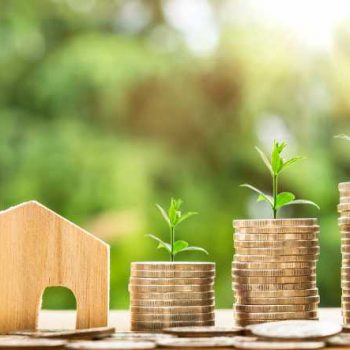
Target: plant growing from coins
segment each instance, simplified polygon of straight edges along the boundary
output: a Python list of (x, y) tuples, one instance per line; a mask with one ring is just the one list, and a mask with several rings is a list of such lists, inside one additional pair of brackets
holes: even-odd
[(274, 219), (277, 219), (278, 212), (281, 208), (290, 205), (305, 204), (314, 206), (320, 210), (319, 206), (315, 203), (309, 200), (297, 199), (293, 193), (289, 192), (278, 192), (279, 178), (282, 172), (300, 160), (305, 159), (303, 156), (296, 156), (286, 160), (282, 157), (282, 153), (287, 145), (285, 142), (277, 142), (276, 140), (273, 142), (270, 160), (262, 150), (257, 147), (255, 147), (265, 165), (268, 169), (272, 179), (272, 195), (267, 194), (255, 187), (249, 184), (242, 184), (241, 187), (247, 187), (258, 194), (257, 202), (266, 201), (272, 209)]
[(146, 235), (158, 242), (158, 247), (166, 250), (169, 254), (171, 262), (175, 261), (175, 256), (181, 252), (192, 251), (199, 251), (208, 254), (206, 250), (200, 247), (190, 246), (189, 243), (183, 240), (175, 240), (175, 236), (176, 230), (179, 224), (183, 223), (184, 221), (197, 214), (196, 212), (192, 212), (182, 213), (180, 209), (183, 203), (182, 199), (177, 199), (171, 198), (170, 205), (167, 211), (157, 203), (156, 206), (159, 210), (163, 218), (166, 222), (169, 228), (170, 238), (170, 243), (165, 242), (156, 236), (152, 234)]

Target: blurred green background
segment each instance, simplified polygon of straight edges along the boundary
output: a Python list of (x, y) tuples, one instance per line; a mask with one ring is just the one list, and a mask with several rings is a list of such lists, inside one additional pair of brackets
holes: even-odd
[[(288, 142), (286, 155), (301, 154), (309, 158), (282, 175), (281, 189), (295, 192), (298, 197), (313, 200), (321, 206), (320, 212), (309, 206), (294, 207), (280, 214), (289, 217), (321, 217), (321, 253), (318, 272), (322, 306), (338, 306), (340, 302), (340, 236), (337, 227), (337, 182), (350, 180), (350, 144), (333, 138), (335, 134), (350, 133), (350, 35), (349, 24), (350, 4), (343, 1), (308, 2), (251, 0), (158, 0), (0, 0), (0, 206), (5, 208), (30, 199), (36, 199), (105, 240), (111, 244), (111, 308), (128, 308), (127, 283), (131, 261), (167, 259), (166, 252), (156, 249), (154, 242), (143, 236), (152, 232), (166, 239), (168, 231), (155, 207), (155, 202), (167, 207), (171, 195), (185, 200), (184, 209), (198, 211), (199, 215), (179, 227), (178, 237), (210, 250), (209, 258), (196, 252), (181, 256), (185, 260), (211, 260), (217, 263), (217, 307), (231, 308), (233, 302), (230, 273), (232, 257), (232, 219), (270, 217), (269, 209), (247, 190), (238, 186), (247, 182), (267, 191), (271, 188), (269, 176), (254, 149), (255, 144), (268, 151), (273, 138)], [(74, 306), (70, 295), (54, 290), (45, 298), (44, 307), (65, 308)]]

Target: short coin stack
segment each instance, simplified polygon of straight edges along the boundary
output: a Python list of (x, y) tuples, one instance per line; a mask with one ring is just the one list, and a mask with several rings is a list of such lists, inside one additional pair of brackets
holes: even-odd
[(132, 331), (156, 331), (167, 327), (190, 326), (211, 326), (215, 324), (215, 294), (214, 290), (215, 268), (215, 263), (171, 262), (137, 262), (131, 264), (131, 274), (129, 286), (130, 297), (131, 327)]
[(292, 319), (317, 319), (318, 315), (317, 311), (319, 302), (319, 296), (316, 281), (316, 266), (319, 254), (319, 244), (318, 240), (319, 226), (316, 219), (274, 219), (270, 220), (234, 220), (235, 231), (234, 238), (235, 255), (232, 267), (233, 289), (236, 298), (235, 311), (235, 318), (237, 323), (242, 326), (262, 322)]
[(342, 263), (341, 281), (342, 293), (342, 312), (344, 324), (350, 324), (350, 183), (340, 183), (338, 187), (340, 194), (340, 202), (338, 206), (338, 212), (340, 213), (340, 217), (338, 221), (341, 233), (341, 241)]

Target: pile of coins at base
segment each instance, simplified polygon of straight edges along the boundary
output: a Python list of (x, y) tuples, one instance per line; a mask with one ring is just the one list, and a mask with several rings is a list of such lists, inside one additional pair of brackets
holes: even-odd
[(246, 325), (262, 322), (291, 319), (318, 319), (319, 294), (316, 284), (316, 266), (319, 255), (319, 244), (318, 240), (319, 226), (316, 219), (276, 219), (272, 220), (234, 220), (235, 231), (234, 238), (235, 253), (232, 268), (233, 289), (237, 303), (234, 305), (236, 322), (241, 325)]
[(342, 311), (343, 319), (345, 324), (350, 324), (350, 183), (340, 183), (339, 186), (340, 198), (340, 202), (338, 206), (338, 211), (340, 215), (338, 222), (341, 233), (341, 241), (342, 263), (341, 279), (342, 295)]
[(174, 262), (170, 263), (158, 262), (149, 262), (140, 263), (138, 262), (131, 265), (131, 275), (129, 284), (130, 300), (131, 322), (131, 329), (134, 331), (150, 331), (162, 329), (166, 327), (185, 326), (211, 326), (215, 324), (215, 294), (214, 290), (215, 268), (215, 263), (190, 263)]
[(128, 332), (115, 332), (114, 328), (105, 327), (101, 328), (72, 331), (34, 331), (14, 332), (4, 336), (0, 336), (0, 349), (59, 349), (82, 350), (113, 350), (122, 349), (127, 350), (156, 349), (234, 349), (232, 348), (254, 350), (258, 349), (275, 350), (301, 350), (320, 349), (328, 346), (333, 347), (339, 346), (348, 347), (350, 343), (350, 335), (347, 328), (334, 323), (305, 320), (290, 320), (253, 325), (246, 327), (216, 327), (212, 326), (206, 327), (178, 327), (165, 329), (160, 333)]

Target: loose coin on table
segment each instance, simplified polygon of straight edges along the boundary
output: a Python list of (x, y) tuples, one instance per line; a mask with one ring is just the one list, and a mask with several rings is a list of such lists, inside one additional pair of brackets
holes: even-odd
[(157, 341), (157, 345), (161, 347), (174, 348), (185, 348), (189, 349), (194, 348), (213, 348), (232, 347), (233, 343), (233, 337), (210, 337), (208, 338), (200, 337), (198, 338), (176, 338), (162, 339)]
[(187, 327), (167, 328), (163, 330), (165, 333), (175, 335), (181, 337), (196, 337), (225, 336), (242, 335), (244, 332), (244, 328), (240, 327), (218, 327), (212, 326), (214, 327)]
[(37, 339), (25, 337), (17, 338), (12, 338), (6, 337), (0, 337), (0, 349), (34, 349), (38, 350), (51, 349), (61, 349), (66, 345), (66, 341), (62, 340), (46, 339)]
[(346, 333), (341, 333), (326, 340), (327, 345), (331, 346), (344, 347), (350, 347), (350, 334)]
[(335, 323), (321, 321), (305, 320), (287, 320), (285, 321), (271, 322), (263, 324), (249, 326), (249, 330), (255, 335), (260, 337), (277, 339), (290, 340), (321, 339), (336, 335), (342, 331), (342, 326)]
[(279, 342), (259, 341), (261, 340), (253, 342), (246, 342), (234, 341), (234, 347), (238, 349), (257, 350), (305, 350), (320, 349), (327, 345), (323, 342), (318, 341), (318, 342)]
[(156, 347), (155, 342), (147, 341), (76, 341), (78, 342), (73, 342), (67, 345), (66, 345), (65, 349), (84, 350), (133, 350), (152, 349)]
[(15, 331), (8, 334), (28, 336), (35, 338), (67, 339), (86, 338), (91, 338), (89, 339), (96, 338), (107, 337), (115, 332), (115, 327), (101, 327), (97, 328), (84, 329), (68, 330), (33, 330)]

